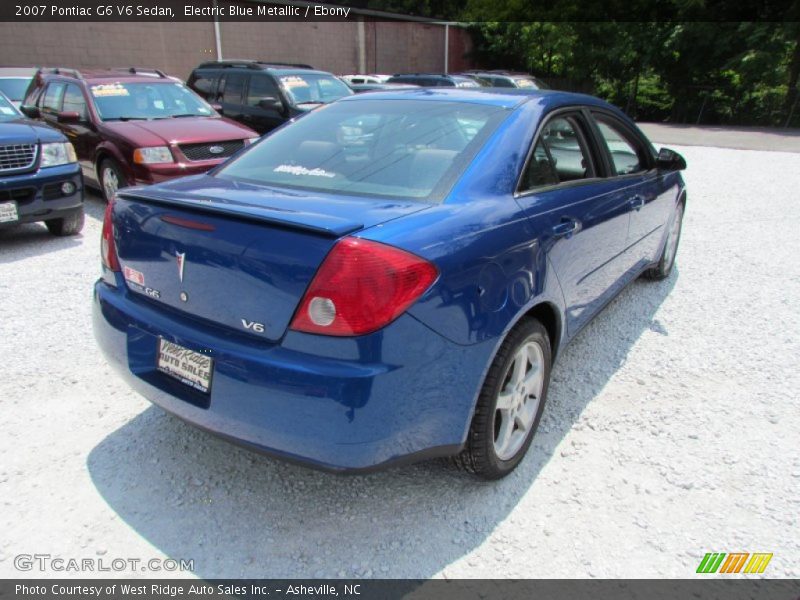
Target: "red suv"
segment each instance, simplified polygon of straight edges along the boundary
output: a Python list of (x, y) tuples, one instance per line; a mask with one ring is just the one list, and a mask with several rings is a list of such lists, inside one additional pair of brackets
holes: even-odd
[(107, 201), (119, 188), (130, 185), (146, 185), (182, 176), (202, 173), (217, 165), (257, 138), (258, 134), (244, 126), (220, 116), (215, 109), (177, 80), (160, 71), (131, 68), (79, 72), (75, 69), (56, 68), (38, 70), (28, 89), (21, 110), (30, 118), (39, 118), (63, 132), (74, 145), (87, 184), (99, 187)]

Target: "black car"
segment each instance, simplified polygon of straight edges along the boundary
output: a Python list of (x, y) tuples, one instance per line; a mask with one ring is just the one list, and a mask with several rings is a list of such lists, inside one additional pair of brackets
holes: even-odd
[(443, 87), (476, 88), (481, 87), (481, 84), (472, 78), (463, 75), (459, 75), (428, 73), (407, 73), (405, 74), (396, 74), (389, 78), (386, 83), (399, 83), (416, 85), (422, 87)]
[(75, 151), (72, 145), (63, 134), (39, 122), (25, 118), (9, 100), (0, 92), (0, 228), (23, 223), (43, 221), (51, 233), (58, 236), (78, 234), (84, 225), (83, 203), (84, 199), (83, 182)]
[(309, 65), (242, 60), (209, 61), (200, 65), (190, 74), (187, 85), (227, 117), (235, 120), (262, 134), (272, 130), (292, 118), (345, 96), (352, 95), (353, 91), (342, 81), (330, 73), (313, 69)]

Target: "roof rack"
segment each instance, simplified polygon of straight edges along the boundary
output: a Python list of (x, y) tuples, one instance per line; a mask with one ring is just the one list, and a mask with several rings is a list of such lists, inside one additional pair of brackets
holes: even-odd
[(315, 69), (310, 65), (302, 63), (294, 63), (258, 60), (246, 59), (226, 59), (217, 61), (208, 61), (201, 64), (198, 68), (222, 67), (225, 68), (239, 68), (260, 69), (263, 67), (286, 67), (304, 69)]
[(154, 76), (161, 78), (169, 78), (163, 71), (153, 68), (136, 67), (132, 66), (130, 67), (116, 67), (109, 69), (110, 71), (125, 72), (135, 75)]
[(59, 75), (63, 74), (64, 75), (72, 76), (78, 79), (82, 79), (84, 78), (80, 71), (76, 69), (72, 68), (58, 67), (41, 67), (37, 69), (36, 75), (43, 73), (47, 73)]

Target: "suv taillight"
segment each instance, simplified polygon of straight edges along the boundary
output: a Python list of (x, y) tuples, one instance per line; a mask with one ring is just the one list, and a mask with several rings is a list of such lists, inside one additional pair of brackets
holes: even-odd
[(102, 231), (101, 244), (101, 259), (103, 266), (112, 271), (120, 271), (120, 265), (117, 256), (113, 233), (112, 217), (114, 202), (113, 196), (105, 209)]
[(413, 254), (378, 242), (349, 237), (339, 241), (323, 262), (305, 294), (290, 327), (296, 331), (335, 336), (353, 336), (367, 334), (386, 326), (400, 315), (424, 293), (438, 277), (438, 271), (433, 264)]

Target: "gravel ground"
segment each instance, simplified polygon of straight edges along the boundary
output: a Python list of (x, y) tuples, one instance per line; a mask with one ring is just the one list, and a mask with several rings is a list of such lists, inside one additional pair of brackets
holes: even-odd
[[(704, 552), (774, 552), (765, 576), (799, 578), (800, 390), (800, 266), (800, 154), (687, 147), (689, 202), (677, 269), (667, 282), (633, 284), (566, 349), (556, 367), (541, 430), (524, 463), (510, 478), (493, 484), (478, 483), (438, 461), (366, 476), (339, 478), (246, 452), (183, 424), (132, 393), (105, 364), (94, 344), (90, 323), (91, 286), (99, 271), (98, 247), (103, 206), (96, 198), (89, 199), (87, 226), (81, 238), (53, 240), (39, 224), (0, 232), (0, 354), (5, 362), (0, 388), (0, 577), (18, 577), (13, 558), (20, 553), (46, 553), (64, 558), (192, 558), (197, 577), (361, 576), (366, 577), (691, 577)], [(123, 571), (120, 575), (165, 576), (161, 573)], [(28, 575), (60, 576), (74, 573), (34, 572)]]

